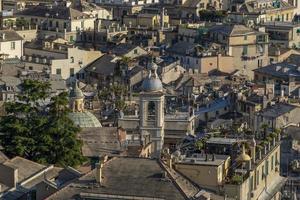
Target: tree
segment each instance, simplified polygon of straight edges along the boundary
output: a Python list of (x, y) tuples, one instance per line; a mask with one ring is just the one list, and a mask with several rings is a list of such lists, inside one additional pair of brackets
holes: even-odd
[(24, 19), (19, 18), (17, 19), (16, 20), (16, 26), (19, 27), (26, 26), (30, 24)]
[(49, 107), (49, 119), (47, 125), (47, 130), (49, 138), (49, 145), (47, 149), (51, 149), (52, 153), (51, 152), (47, 158), (47, 163), (55, 163), (62, 166), (68, 165), (69, 166), (76, 166), (82, 163), (84, 159), (81, 153), (82, 142), (76, 138), (77, 134), (80, 130), (80, 128), (74, 125), (72, 121), (68, 118), (68, 114), (70, 111), (68, 107), (68, 97), (66, 91), (52, 98)]
[(199, 11), (199, 16), (201, 20), (206, 21), (210, 21), (219, 22), (223, 20), (227, 15), (226, 11), (220, 11), (206, 10), (203, 10)]
[(194, 145), (196, 146), (194, 147), (198, 150), (201, 150), (204, 146), (203, 141), (201, 140), (197, 140), (199, 141), (196, 141)]
[(118, 60), (118, 63), (114, 71), (114, 75), (117, 76), (121, 77), (122, 76), (126, 74), (123, 74), (123, 72), (128, 70), (128, 66), (132, 60), (131, 59), (130, 57), (122, 56), (120, 60)]
[(263, 138), (266, 139), (267, 135), (267, 130), (269, 127), (269, 125), (265, 123), (264, 122), (261, 126), (261, 128), (263, 131)]
[(67, 94), (63, 93), (50, 99), (50, 104), (44, 104), (45, 100), (50, 98), (50, 85), (48, 82), (44, 82), (33, 80), (25, 80), (21, 85), (22, 91), (18, 97), (18, 101), (5, 104), (6, 115), (0, 119), (0, 143), (4, 148), (4, 152), (9, 156), (20, 156), (41, 163), (47, 163), (56, 164), (62, 166), (75, 166), (81, 163), (83, 160), (81, 153), (81, 142), (75, 138), (79, 130), (67, 116), (69, 112)]

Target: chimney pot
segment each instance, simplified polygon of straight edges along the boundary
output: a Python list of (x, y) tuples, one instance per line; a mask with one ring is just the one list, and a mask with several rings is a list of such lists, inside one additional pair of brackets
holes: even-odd
[(102, 172), (103, 164), (101, 163), (97, 163), (96, 166), (96, 179), (97, 183), (100, 183), (101, 185), (102, 179)]

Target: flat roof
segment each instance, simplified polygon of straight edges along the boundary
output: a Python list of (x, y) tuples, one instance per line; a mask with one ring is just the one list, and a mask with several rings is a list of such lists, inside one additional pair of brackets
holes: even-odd
[(178, 164), (186, 164), (195, 165), (212, 166), (219, 166), (225, 162), (231, 156), (227, 155), (219, 155), (213, 154), (215, 155), (209, 154), (193, 154), (193, 156), (191, 157), (186, 157), (179, 161), (178, 160)]
[(231, 145), (238, 142), (238, 139), (232, 138), (225, 138), (217, 137), (213, 137), (209, 139), (206, 143), (211, 144), (220, 144)]

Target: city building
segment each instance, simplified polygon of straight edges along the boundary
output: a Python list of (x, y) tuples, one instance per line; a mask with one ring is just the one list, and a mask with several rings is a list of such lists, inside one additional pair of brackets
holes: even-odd
[[(230, 199), (234, 198), (242, 200), (259, 199), (278, 199), (280, 195), (279, 189), (284, 186), (286, 178), (280, 176), (280, 141), (279, 137), (273, 137), (272, 141), (271, 141), (261, 147), (261, 141), (255, 141), (247, 140), (238, 140), (231, 138), (211, 138), (206, 143), (214, 146), (209, 153), (196, 153), (188, 155), (186, 154), (181, 155), (180, 153), (174, 154), (174, 160), (173, 164), (175, 169), (191, 180), (200, 187), (214, 192), (216, 196), (215, 199), (221, 198), (225, 196)], [(231, 156), (224, 154), (217, 154), (220, 153), (218, 149), (222, 150), (232, 145), (236, 148), (237, 152), (235, 153), (232, 152), (233, 148), (229, 149), (228, 153), (233, 153)], [(245, 144), (249, 145), (246, 150)], [(214, 148), (219, 146), (221, 148)]]
[(0, 184), (1, 188), (0, 193), (0, 198), (10, 200), (27, 198), (44, 199), (62, 188), (66, 185), (72, 180), (76, 179), (81, 176), (81, 173), (73, 168), (69, 167), (63, 168), (57, 167), (53, 165), (46, 166), (20, 157), (15, 157), (11, 159), (6, 158), (5, 160), (0, 163)]
[(9, 58), (21, 58), (23, 55), (23, 38), (13, 30), (1, 30), (0, 33), (0, 51), (1, 57), (2, 59)]
[(233, 11), (229, 14), (229, 18), (236, 22), (241, 23), (245, 23), (252, 26), (266, 22), (274, 22), (278, 21), (287, 22), (291, 22), (293, 19), (295, 13), (296, 7), (288, 1), (284, 1), (280, 0), (275, 2), (271, 0), (264, 1), (258, 0), (254, 0), (252, 1), (232, 1), (230, 10)]
[(187, 196), (173, 181), (168, 172), (157, 160), (138, 158), (129, 158), (123, 157), (117, 158), (117, 157), (107, 161), (102, 161), (95, 166), (97, 167), (77, 180), (71, 183), (63, 189), (47, 198), (52, 200), (59, 199), (68, 199), (72, 198), (87, 199), (110, 199), (123, 198), (121, 199), (130, 198), (146, 198), (181, 200), (185, 199)]
[(23, 10), (17, 13), (17, 18), (24, 20), (31, 25), (37, 25), (39, 30), (40, 37), (44, 38), (48, 36), (53, 36), (60, 37), (70, 42), (80, 41), (84, 30), (94, 29), (94, 21), (96, 17), (92, 15), (86, 14), (78, 10), (74, 9), (67, 3), (64, 5), (42, 5), (30, 7)]
[(265, 32), (268, 33), (269, 37), (269, 43), (284, 48), (294, 48), (299, 47), (300, 43), (300, 24), (297, 22), (289, 22), (275, 21), (273, 22), (267, 22), (263, 23), (263, 27), (265, 27)]
[(47, 65), (47, 68), (49, 68), (51, 74), (61, 75), (63, 79), (68, 80), (76, 77), (79, 79), (84, 79), (83, 68), (94, 61), (103, 54), (99, 51), (91, 50), (89, 49), (87, 50), (76, 47), (68, 42), (68, 41), (61, 38), (51, 37), (43, 40), (36, 40), (32, 42), (26, 43), (24, 46), (24, 60), (31, 62), (39, 63), (43, 65)]
[(247, 27), (243, 25), (217, 25), (210, 28), (208, 32), (208, 37), (211, 42), (220, 44), (222, 49), (226, 50), (226, 55), (232, 57), (233, 61), (233, 67), (238, 70), (245, 75), (249, 76), (250, 80), (254, 78), (252, 70), (266, 65), (268, 64), (268, 36), (266, 33), (257, 31)]
[(263, 125), (266, 125), (268, 130), (270, 130), (274, 131), (275, 129), (279, 129), (286, 126), (290, 124), (297, 124), (300, 122), (300, 118), (298, 114), (300, 110), (298, 106), (293, 105), (284, 103), (277, 103), (277, 104), (270, 106), (267, 107), (256, 113), (254, 117), (254, 130), (258, 133), (262, 133), (263, 131), (262, 129)]

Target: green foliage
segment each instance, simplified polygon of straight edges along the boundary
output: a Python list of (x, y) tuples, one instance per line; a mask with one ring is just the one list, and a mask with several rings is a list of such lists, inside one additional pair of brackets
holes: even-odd
[(267, 130), (269, 127), (269, 125), (265, 123), (263, 123), (260, 128), (261, 128), (262, 131), (263, 129), (263, 138), (266, 139), (267, 134)]
[(206, 10), (202, 10), (199, 12), (199, 16), (201, 20), (206, 21), (216, 21), (214, 22), (218, 21), (219, 22), (223, 20), (227, 15), (226, 11), (220, 11)]
[(261, 145), (256, 145), (256, 149), (257, 151), (261, 151), (263, 148), (263, 146)]
[(234, 184), (238, 184), (238, 185), (243, 183), (243, 177), (239, 175), (234, 175), (231, 180), (232, 183)]
[(268, 141), (267, 140), (263, 140), (260, 144), (263, 146), (267, 145), (268, 143)]
[(277, 135), (281, 133), (281, 130), (280, 129), (276, 129), (275, 128), (274, 133), (278, 134)]
[(25, 19), (17, 18), (16, 21), (16, 25), (17, 27), (21, 27), (24, 26), (24, 27), (28, 25), (29, 24)]
[(67, 93), (62, 93), (57, 96), (51, 98), (50, 104), (46, 105), (43, 104), (44, 100), (50, 97), (50, 84), (46, 82), (42, 82), (34, 80), (25, 80), (22, 84), (22, 92), (17, 98), (21, 101), (6, 103), (5, 105), (5, 109), (8, 114), (0, 119), (0, 132), (4, 134), (0, 136), (0, 143), (4, 148), (4, 152), (10, 156), (19, 156), (41, 163), (56, 164), (62, 166), (76, 166), (82, 163), (84, 159), (81, 154), (81, 148), (82, 144), (76, 137), (77, 133), (80, 131), (67, 116), (69, 112)]
[(195, 148), (198, 148), (196, 149), (201, 150), (204, 146), (203, 141), (201, 140), (199, 140), (195, 142)]
[(270, 134), (271, 139), (272, 138), (273, 138), (277, 136), (277, 133), (273, 132)]
[(272, 137), (270, 136), (269, 135), (266, 139), (266, 141), (271, 142), (272, 141)]
[(124, 100), (119, 99), (115, 101), (115, 106), (117, 110), (124, 110), (126, 106), (126, 104)]
[(126, 104), (124, 100), (124, 98), (127, 94), (128, 91), (126, 86), (117, 84), (115, 84), (108, 87), (109, 88), (104, 88), (100, 91), (99, 92), (99, 97), (100, 101), (105, 102), (109, 102), (112, 104), (114, 103), (116, 109), (119, 110), (123, 110), (126, 108)]

